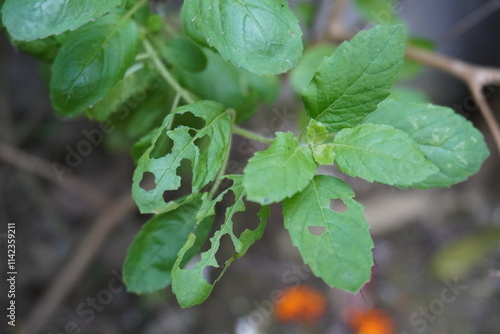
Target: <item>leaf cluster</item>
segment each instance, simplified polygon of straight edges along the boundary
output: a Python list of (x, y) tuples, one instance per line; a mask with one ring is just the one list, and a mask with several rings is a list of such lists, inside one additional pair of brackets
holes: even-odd
[[(356, 292), (370, 279), (373, 245), (361, 205), (349, 185), (334, 176), (318, 174), (319, 165), (337, 165), (340, 171), (351, 176), (403, 188), (448, 187), (467, 178), (478, 170), (488, 154), (482, 135), (466, 120), (449, 109), (416, 100), (413, 95), (391, 89), (404, 65), (403, 55), (408, 39), (402, 25), (387, 25), (360, 32), (351, 40), (336, 46), (324, 45), (308, 49), (302, 58), (302, 33), (296, 17), (285, 0), (185, 1), (180, 15), (186, 36), (173, 35), (165, 19), (152, 12), (145, 1), (76, 1), (6, 0), (2, 9), (2, 21), (15, 44), (51, 64), (50, 95), (54, 109), (62, 116), (86, 115), (100, 121), (111, 122), (135, 141), (131, 152), (136, 163), (131, 192), (141, 212), (154, 215), (139, 232), (129, 250), (124, 267), (124, 278), (129, 292), (148, 293), (171, 285), (181, 306), (188, 307), (204, 301), (232, 262), (243, 255), (263, 235), (272, 203), (281, 203), (285, 226), (307, 265), (330, 286)], [(251, 118), (260, 102), (273, 103), (278, 93), (281, 79), (276, 75), (292, 69), (292, 85), (302, 98), (308, 122), (298, 137), (290, 132), (277, 132), (267, 149), (254, 153), (241, 175), (226, 174), (232, 138), (238, 123)], [(254, 218), (259, 223), (255, 229), (248, 228), (238, 213), (247, 211), (251, 201), (261, 207)], [(223, 240), (232, 244), (234, 251), (230, 258), (220, 261), (219, 254)], [(336, 200), (344, 203), (345, 211), (332, 205)], [(214, 224), (217, 211), (223, 220)], [(214, 268), (218, 269), (216, 277), (209, 277)]]

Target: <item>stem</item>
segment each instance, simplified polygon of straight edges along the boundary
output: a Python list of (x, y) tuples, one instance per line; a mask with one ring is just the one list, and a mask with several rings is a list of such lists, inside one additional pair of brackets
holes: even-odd
[(212, 198), (219, 187), (223, 179), (227, 166), (229, 160), (231, 143), (232, 141), (232, 137), (230, 137), (229, 140), (229, 144), (227, 152), (224, 160), (220, 170), (216, 178), (214, 183), (211, 188), (209, 192), (209, 198)]
[(178, 107), (181, 96), (179, 93), (176, 93), (175, 98), (174, 96), (174, 100), (171, 107), (170, 114), (172, 114), (177, 107)]
[(249, 131), (237, 126), (238, 125), (233, 125), (233, 132), (239, 135), (247, 138), (252, 140), (261, 142), (265, 144), (271, 144), (273, 140), (274, 139), (267, 138), (250, 131)]
[(140, 53), (139, 55), (138, 53), (135, 59), (136, 62), (141, 61), (147, 59), (151, 58), (149, 57), (151, 56), (147, 53)]
[(196, 102), (196, 101), (177, 81), (168, 70), (159, 57), (158, 54), (153, 46), (147, 38), (143, 38), (143, 44), (147, 52), (150, 56), (152, 61), (162, 77), (166, 80), (169, 85), (173, 87), (176, 92), (182, 96), (182, 97), (187, 103), (192, 104)]
[[(212, 198), (219, 187), (225, 173), (229, 159), (231, 149), (232, 137), (233, 136), (230, 136), (228, 145), (228, 149), (222, 165), (216, 178), (214, 183), (211, 188), (209, 192), (209, 198)], [(234, 123), (236, 116), (234, 109), (228, 109), (227, 111), (230, 115), (232, 124), (234, 124)]]
[(125, 14), (124, 19), (128, 19), (129, 18), (134, 14), (143, 6), (147, 3), (148, 0), (141, 0), (138, 2)]

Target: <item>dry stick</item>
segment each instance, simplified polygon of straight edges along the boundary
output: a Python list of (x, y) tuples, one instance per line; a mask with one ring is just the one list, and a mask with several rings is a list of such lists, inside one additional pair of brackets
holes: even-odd
[(118, 201), (107, 210), (96, 220), (91, 229), (83, 238), (66, 265), (57, 276), (51, 285), (30, 313), (21, 332), (23, 334), (29, 334), (36, 333), (42, 329), (68, 293), (81, 276), (88, 265), (115, 226), (128, 214), (136, 207), (131, 195), (128, 193), (121, 197)]
[(64, 182), (60, 182), (52, 169), (51, 165), (43, 160), (25, 153), (9, 145), (0, 142), (0, 159), (4, 161), (62, 186), (73, 192), (81, 195), (89, 202), (99, 207), (109, 207), (100, 218), (96, 220), (92, 227), (82, 239), (74, 254), (49, 288), (31, 312), (22, 331), (27, 334), (36, 333), (42, 328), (81, 275), (107, 237), (120, 220), (136, 206), (129, 193), (125, 195), (113, 206), (112, 200), (102, 193), (99, 189), (95, 188), (72, 176), (65, 176)]
[(0, 159), (12, 165), (60, 185), (61, 186), (83, 197), (90, 203), (98, 207), (104, 207), (109, 205), (113, 201), (98, 189), (93, 187), (73, 176), (69, 175), (64, 176), (64, 180), (60, 182), (50, 163), (39, 158), (23, 152), (12, 146), (5, 143), (0, 142)]
[(490, 0), (460, 20), (453, 26), (440, 38), (439, 42), (446, 42), (456, 38), (472, 28), (479, 23), (488, 17), (496, 12), (500, 6), (500, 1), (496, 0)]
[(405, 54), (407, 58), (438, 69), (448, 73), (460, 79), (466, 83), (474, 98), (493, 136), (497, 149), (500, 154), (500, 127), (494, 115), (492, 110), (487, 102), (482, 89), (487, 85), (500, 85), (500, 70), (493, 68), (483, 67), (474, 65), (455, 59), (417, 48), (413, 47), (407, 47)]
[[(495, 117), (491, 108), (487, 102), (482, 90), (487, 85), (500, 85), (500, 70), (495, 68), (486, 67), (474, 65), (466, 62), (415, 47), (407, 46), (405, 53), (405, 57), (425, 65), (430, 66), (459, 78), (466, 83), (484, 118), (488, 127), (492, 134), (497, 149), (500, 154), (500, 127)], [(338, 23), (329, 25), (329, 33), (332, 38), (336, 40), (350, 40), (354, 35), (343, 30)]]
[(347, 8), (348, 2), (347, 0), (336, 0), (332, 8), (330, 15), (329, 22), (329, 26), (323, 37), (327, 40), (328, 38), (328, 34), (330, 33), (335, 36), (333, 33), (343, 31), (343, 16)]

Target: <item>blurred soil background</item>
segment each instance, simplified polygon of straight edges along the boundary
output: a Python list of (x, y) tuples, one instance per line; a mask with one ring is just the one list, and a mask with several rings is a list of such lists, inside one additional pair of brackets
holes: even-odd
[[(402, 84), (425, 91), (434, 103), (451, 106), (470, 120), (485, 135), (491, 154), (477, 175), (449, 189), (419, 190), (402, 190), (345, 177), (357, 195), (356, 199), (364, 205), (375, 243), (374, 256), (376, 262), (373, 278), (362, 294), (354, 295), (330, 288), (313, 276), (304, 264), (283, 227), (279, 206), (275, 205), (264, 236), (243, 258), (234, 262), (204, 304), (188, 309), (180, 309), (169, 288), (159, 292), (142, 296), (126, 293), (119, 279), (127, 249), (148, 216), (139, 214), (133, 205), (121, 197), (129, 195), (134, 165), (127, 148), (128, 143), (111, 131), (74, 168), (66, 169), (61, 181), (54, 182), (0, 160), (0, 237), (2, 277), (7, 272), (5, 239), (7, 222), (16, 223), (16, 245), (17, 283), (16, 287), (17, 325), (22, 325), (36, 308), (51, 307), (39, 304), (47, 290), (61, 275), (84, 236), (103, 215), (113, 213), (113, 203), (119, 202), (126, 208), (93, 259), (64, 298), (40, 333), (172, 334), (275, 333), (310, 333), (314, 331), (295, 324), (282, 324), (273, 317), (273, 297), (285, 289), (299, 284), (313, 286), (327, 298), (327, 312), (315, 325), (316, 333), (356, 333), (348, 327), (349, 310), (381, 309), (388, 313), (395, 325), (394, 333), (473, 334), (500, 334), (500, 246), (486, 239), (500, 224), (500, 160), (483, 120), (462, 83), (433, 69), (425, 69), (417, 78)], [(58, 117), (51, 108), (43, 67), (34, 59), (15, 50), (3, 33), (0, 39), (0, 140), (53, 166), (54, 162), (64, 165), (68, 152), (86, 140), (84, 133), (100, 128), (98, 124), (81, 117), (69, 119)], [(477, 64), (500, 67), (500, 6), (497, 1), (407, 0), (400, 2), (401, 15), (406, 19), (413, 35), (428, 38), (436, 42), (438, 52)], [(285, 85), (277, 105), (271, 108), (263, 106), (256, 117), (243, 125), (258, 132), (275, 125), (273, 131), (295, 130), (302, 102)], [(231, 172), (241, 171), (254, 150), (262, 148), (237, 137), (233, 144)], [(80, 195), (85, 190), (67, 183), (73, 176), (98, 189), (104, 198)], [(436, 266), (435, 258), (439, 252), (462, 238), (469, 238), (451, 255)], [(500, 90), (497, 86), (491, 90), (489, 101), (500, 120)], [(351, 7), (345, 21), (353, 28), (360, 26), (360, 20)], [(465, 20), (481, 10), (490, 5), (489, 12), (469, 24)], [(6, 302), (5, 281), (3, 277), (0, 298), (4, 317)], [(315, 1), (323, 13), (329, 11), (330, 1)], [(250, 216), (240, 216), (241, 224), (255, 224)], [(4, 318), (0, 333), (18, 333), (6, 326)], [(39, 168), (28, 161), (18, 159), (18, 163)], [(324, 169), (326, 173), (338, 174), (334, 169)]]

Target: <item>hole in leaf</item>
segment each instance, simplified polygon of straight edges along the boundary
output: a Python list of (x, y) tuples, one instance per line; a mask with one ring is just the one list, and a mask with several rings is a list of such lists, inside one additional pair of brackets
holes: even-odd
[[(223, 178), (219, 184), (218, 189), (215, 193), (214, 198), (216, 197), (233, 185), (234, 181), (231, 179), (227, 178)], [(215, 183), (215, 181), (211, 181), (206, 185), (202, 188), (201, 192), (210, 192), (212, 188)]]
[(186, 269), (191, 269), (195, 267), (197, 263), (201, 261), (201, 254), (197, 254), (195, 255), (191, 258), (190, 259), (186, 257), (186, 254), (184, 254), (184, 257), (181, 262), (180, 267)]
[(166, 131), (162, 131), (162, 133), (156, 141), (154, 145), (154, 147), (150, 153), (150, 158), (158, 159), (172, 152), (173, 144), (173, 140), (167, 135)]
[(201, 153), (207, 149), (210, 142), (210, 138), (208, 135), (204, 135), (204, 136), (199, 138), (194, 141), (194, 145), (196, 145), (199, 149)]
[(323, 234), (325, 231), (325, 227), (323, 226), (310, 226), (309, 225), (308, 230), (311, 234), (315, 236), (319, 236)]
[(206, 122), (203, 118), (195, 116), (194, 114), (188, 111), (187, 112), (176, 114), (173, 124), (175, 126), (171, 127), (174, 128), (181, 125), (187, 126), (194, 129), (201, 129), (206, 126)]
[(195, 137), (197, 132), (195, 129), (189, 129), (188, 132), (191, 137)]
[(231, 206), (235, 204), (235, 196), (233, 192), (233, 191), (229, 190), (231, 191), (227, 191), (226, 194), (225, 193), (221, 202), (220, 202), (224, 208), (224, 213), (226, 208)]
[(231, 238), (229, 234), (224, 234), (220, 239), (220, 244), (218, 249), (215, 255), (215, 258), (220, 267), (224, 267), (226, 261), (230, 259), (236, 252)]
[(254, 230), (260, 225), (260, 220), (257, 215), (260, 209), (260, 205), (256, 203), (250, 202), (245, 202), (246, 210), (242, 212), (238, 212), (234, 215), (232, 220), (233, 222), (233, 232), (235, 236), (239, 238), (245, 229)]
[(212, 285), (214, 284), (215, 280), (219, 277), (221, 272), (222, 272), (223, 268), (217, 268), (213, 266), (205, 266), (202, 270), (202, 275), (206, 282)]
[(156, 186), (155, 180), (155, 176), (153, 173), (149, 172), (145, 172), (144, 171), (143, 176), (140, 182), (140, 187), (146, 191), (149, 191), (155, 188)]
[(347, 207), (343, 201), (344, 200), (338, 199), (331, 199), (330, 203), (330, 207), (332, 210), (340, 213), (345, 212), (347, 211)]
[(184, 196), (189, 195), (192, 191), (192, 172), (191, 161), (188, 159), (182, 159), (180, 165), (176, 170), (176, 174), (181, 177), (181, 182), (179, 188), (172, 190), (168, 190), (164, 191), (163, 196), (164, 201), (167, 203), (173, 200), (178, 199)]
[(226, 263), (236, 252), (231, 238), (227, 233), (220, 238), (220, 242), (219, 247), (215, 255), (218, 266), (219, 267), (209, 266), (203, 268), (203, 275), (206, 281), (211, 284), (219, 277), (224, 269)]

